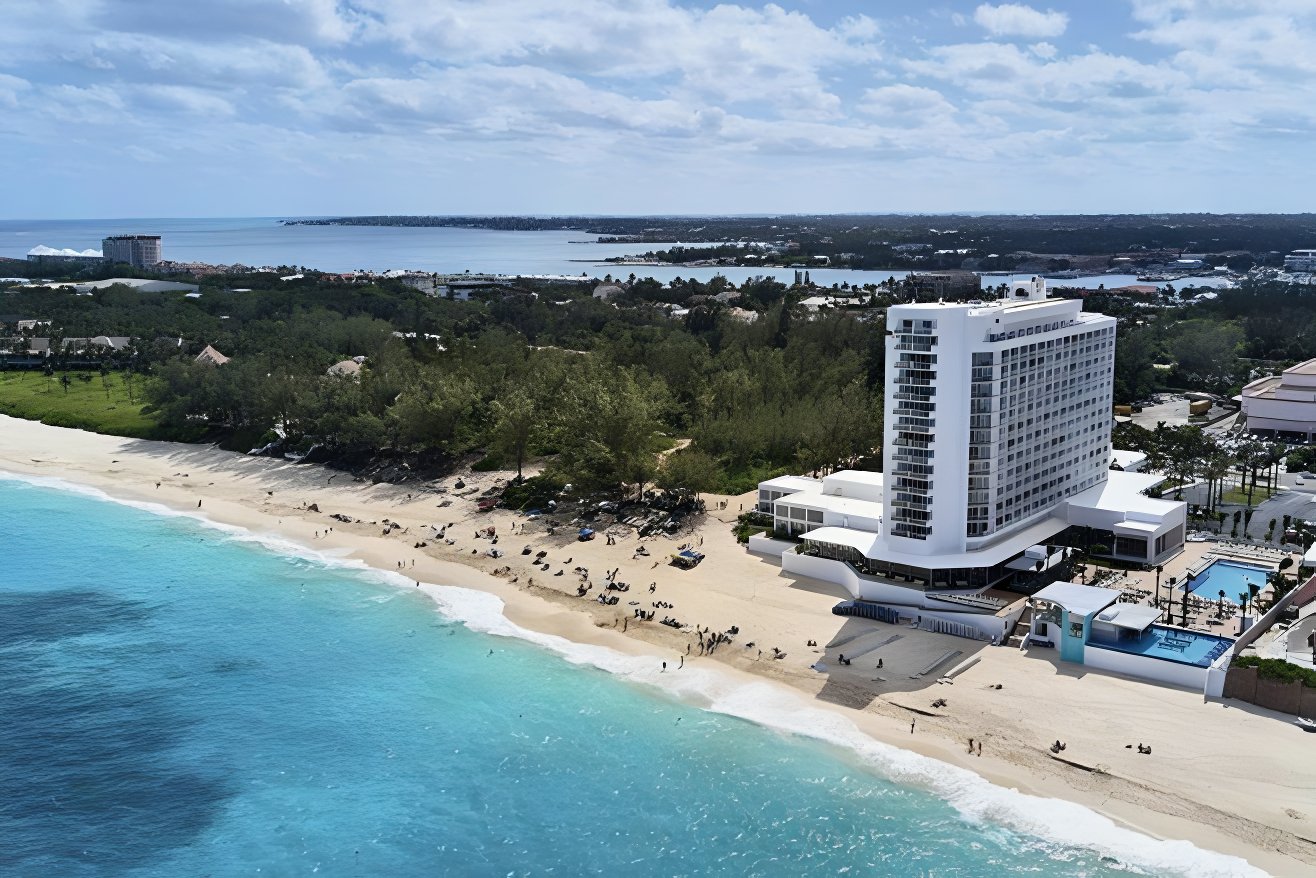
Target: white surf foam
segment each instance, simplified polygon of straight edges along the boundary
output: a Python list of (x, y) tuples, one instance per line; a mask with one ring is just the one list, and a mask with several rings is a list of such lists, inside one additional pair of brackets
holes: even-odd
[[(875, 740), (838, 712), (813, 707), (804, 697), (769, 682), (745, 684), (711, 667), (685, 667), (678, 673), (662, 673), (658, 658), (629, 655), (610, 649), (524, 628), (505, 617), (503, 600), (493, 594), (460, 587), (422, 583), (420, 588), (436, 603), (441, 614), (475, 632), (518, 639), (551, 651), (573, 664), (595, 668), (640, 684), (656, 687), (692, 706), (739, 718), (785, 733), (818, 740), (854, 752), (879, 775), (899, 784), (924, 789), (945, 800), (969, 821), (993, 824), (1069, 847), (1092, 850), (1128, 866), (1156, 875), (1182, 875), (1194, 878), (1265, 878), (1266, 873), (1240, 858), (1202, 849), (1185, 840), (1160, 840), (1122, 826), (1087, 807), (1063, 800), (1030, 795), (991, 783), (971, 771)], [(159, 503), (121, 499), (94, 488), (58, 478), (0, 472), (0, 478), (75, 493), (169, 517), (186, 518), (224, 533), (236, 541), (251, 543), (327, 567), (354, 571), (399, 587), (415, 589), (416, 578), (367, 566), (364, 562), (320, 552), (277, 535), (263, 534), (213, 521), (200, 512), (176, 510)]]

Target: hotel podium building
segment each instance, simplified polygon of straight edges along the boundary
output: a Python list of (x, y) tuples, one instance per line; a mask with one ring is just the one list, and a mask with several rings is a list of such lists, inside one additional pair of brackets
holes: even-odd
[[(1043, 278), (1013, 285), (1002, 301), (896, 305), (887, 314), (885, 419), (882, 473), (841, 472), (818, 480), (789, 476), (760, 484), (759, 510), (772, 513), (777, 534), (802, 539), (801, 545), (782, 552), (782, 569), (845, 584), (858, 599), (912, 599), (911, 590), (960, 604), (1018, 574), (1031, 574), (1064, 559), (1059, 539), (1072, 528), (1122, 560), (1154, 564), (1180, 551), (1184, 541), (1186, 505), (1144, 495), (1159, 477), (1110, 469), (1115, 322), (1110, 316), (1082, 312), (1080, 300), (1048, 299)], [(769, 551), (766, 539), (754, 548)]]

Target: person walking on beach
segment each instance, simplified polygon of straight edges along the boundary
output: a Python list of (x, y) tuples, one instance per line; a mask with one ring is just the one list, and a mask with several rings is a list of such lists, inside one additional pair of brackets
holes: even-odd
[(977, 744), (977, 756), (981, 757), (982, 753), (982, 743), (980, 739)]
[(916, 719), (912, 717), (911, 722), (910, 731), (911, 735), (914, 735)]

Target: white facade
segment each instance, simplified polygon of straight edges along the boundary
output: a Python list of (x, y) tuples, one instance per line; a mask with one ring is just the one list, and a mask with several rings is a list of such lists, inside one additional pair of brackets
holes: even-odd
[(886, 506), (891, 510), (889, 544), (900, 553), (931, 556), (969, 551), (1043, 518), (1067, 498), (1106, 480), (1109, 470), (1115, 319), (1083, 312), (1080, 300), (1046, 300), (1043, 279), (1016, 287), (1006, 302), (896, 305), (888, 311), (887, 390), (885, 404)]
[[(768, 489), (774, 520), (774, 529), (795, 536), (823, 527), (849, 528), (872, 534), (881, 531), (883, 480), (881, 472), (840, 471), (819, 481), (811, 480), (799, 490), (772, 497), (772, 493), (784, 487), (778, 479), (776, 489)], [(764, 502), (764, 488), (760, 486), (760, 503)]]
[(1247, 428), (1250, 432), (1269, 433), (1310, 441), (1316, 434), (1316, 358), (1298, 364), (1286, 370), (1279, 376), (1270, 376), (1253, 381), (1243, 388), (1241, 394), (1241, 405)]

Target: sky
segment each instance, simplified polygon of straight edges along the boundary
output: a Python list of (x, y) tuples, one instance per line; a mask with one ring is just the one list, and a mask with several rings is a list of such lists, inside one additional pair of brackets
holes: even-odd
[(1061, 0), (1040, 4), (910, 0), (782, 0), (778, 3), (605, 0), (4, 0), (0, 66), (0, 218), (446, 214), (656, 214), (972, 212), (1038, 213), (1312, 211), (1316, 203), (1316, 0)]

